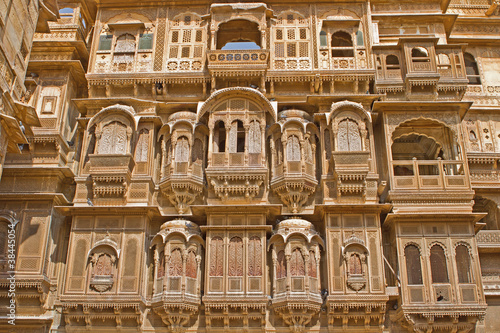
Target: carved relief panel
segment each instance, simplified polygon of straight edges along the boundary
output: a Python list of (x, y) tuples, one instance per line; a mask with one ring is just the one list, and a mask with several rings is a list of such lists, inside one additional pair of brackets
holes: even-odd
[[(140, 215), (127, 215), (126, 217), (100, 216), (101, 217), (79, 216), (74, 217), (69, 245), (65, 284), (62, 288), (62, 292), (67, 296), (97, 293), (104, 293), (110, 297), (124, 293), (131, 295), (140, 295), (139, 285), (143, 272), (142, 268), (143, 258), (139, 249), (143, 247), (142, 241), (143, 235), (144, 217)], [(129, 228), (127, 233), (122, 232), (125, 227)]]
[[(253, 220), (260, 221), (260, 216), (235, 216), (213, 215), (211, 219), (211, 225), (207, 227), (207, 291), (206, 296), (223, 294), (229, 297), (233, 294), (241, 295), (251, 293), (263, 294), (265, 285), (265, 232), (266, 226), (252, 226), (252, 230), (245, 230), (243, 225)], [(224, 230), (226, 224), (233, 226), (231, 230)], [(242, 225), (242, 230), (233, 230), (237, 225)]]

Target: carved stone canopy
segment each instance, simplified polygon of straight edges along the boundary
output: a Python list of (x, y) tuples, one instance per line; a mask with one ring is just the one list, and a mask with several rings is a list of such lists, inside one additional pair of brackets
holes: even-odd
[(204, 242), (201, 237), (201, 233), (200, 229), (198, 225), (190, 221), (182, 219), (177, 219), (165, 222), (160, 228), (160, 231), (156, 234), (151, 243), (151, 247), (152, 247), (158, 244), (163, 244), (169, 236), (175, 233), (185, 236), (186, 241), (190, 241), (191, 238), (195, 237), (202, 246), (204, 246)]
[(274, 241), (280, 238), (286, 243), (289, 237), (295, 234), (299, 234), (303, 236), (307, 239), (309, 243), (314, 240), (318, 242), (323, 248), (324, 246), (323, 241), (315, 229), (312, 223), (303, 219), (293, 217), (279, 222), (274, 232), (274, 234), (269, 241), (270, 246)]

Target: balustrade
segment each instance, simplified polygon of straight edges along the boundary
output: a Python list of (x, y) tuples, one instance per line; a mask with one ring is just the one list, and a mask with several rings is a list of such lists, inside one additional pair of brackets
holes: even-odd
[(394, 174), (393, 189), (412, 189), (416, 190), (435, 189), (466, 189), (470, 186), (464, 171), (464, 163), (460, 161), (436, 160), (412, 160), (410, 161), (395, 161), (391, 162)]

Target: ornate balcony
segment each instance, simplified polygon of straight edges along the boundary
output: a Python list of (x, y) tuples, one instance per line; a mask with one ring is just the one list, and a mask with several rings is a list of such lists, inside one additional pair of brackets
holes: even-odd
[(130, 183), (131, 173), (135, 163), (131, 154), (89, 154), (90, 165), (89, 172), (92, 177), (94, 198), (105, 197), (123, 197), (125, 196)]
[(244, 72), (248, 75), (261, 75), (268, 69), (269, 57), (269, 50), (212, 50), (207, 52), (208, 64), (208, 68), (210, 72), (218, 76), (223, 76), (230, 73), (235, 74)]

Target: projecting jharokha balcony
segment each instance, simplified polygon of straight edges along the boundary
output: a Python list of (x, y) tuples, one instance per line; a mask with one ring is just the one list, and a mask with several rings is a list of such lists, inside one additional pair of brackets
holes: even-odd
[(392, 190), (466, 190), (470, 188), (469, 180), (464, 170), (464, 162), (451, 160), (399, 160), (391, 162), (393, 171)]

